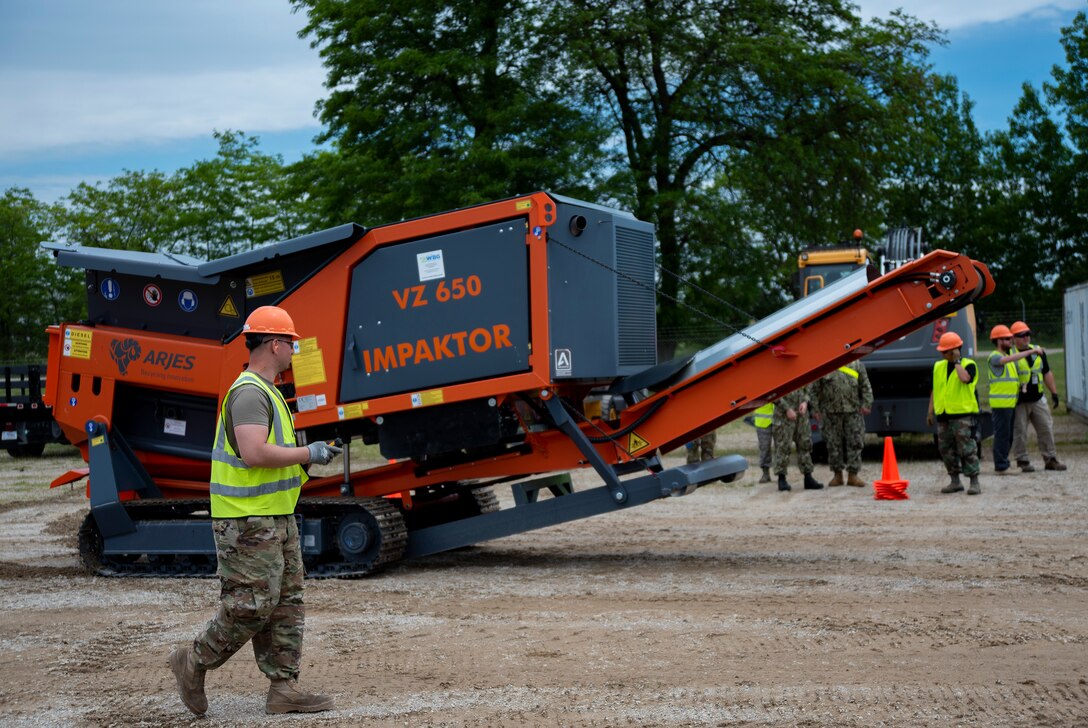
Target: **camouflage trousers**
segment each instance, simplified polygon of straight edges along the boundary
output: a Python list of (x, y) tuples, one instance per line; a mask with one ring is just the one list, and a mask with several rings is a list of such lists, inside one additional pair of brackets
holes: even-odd
[(756, 428), (759, 453), (759, 464), (760, 468), (770, 468), (772, 464), (773, 446), (773, 435), (771, 426), (766, 428)]
[(773, 470), (776, 475), (785, 475), (790, 459), (792, 446), (796, 444), (800, 471), (804, 474), (813, 473), (814, 467), (811, 455), (812, 446), (811, 439), (811, 427), (809, 417), (805, 415), (791, 421), (786, 418), (775, 418), (771, 426), (773, 441)]
[(963, 417), (938, 422), (938, 446), (948, 474), (953, 475), (961, 473), (968, 476), (979, 475), (980, 467), (978, 455), (978, 444), (974, 437), (975, 417)]
[(860, 471), (862, 450), (864, 443), (865, 426), (864, 419), (860, 413), (824, 413), (822, 417), (821, 430), (823, 438), (827, 445), (829, 466), (833, 473), (844, 469), (855, 474)]
[(303, 583), (304, 574), (297, 525), (293, 515), (221, 519), (213, 519), (213, 532), (216, 545), (221, 591), (219, 611), (208, 623), (203, 633), (194, 640), (193, 649), (198, 665), (203, 669), (215, 669), (223, 664), (250, 640), (258, 667), (269, 679), (298, 678), (304, 626)]
[(686, 444), (686, 461), (690, 464), (712, 459), (715, 457), (714, 452), (716, 444), (716, 432), (713, 431)]

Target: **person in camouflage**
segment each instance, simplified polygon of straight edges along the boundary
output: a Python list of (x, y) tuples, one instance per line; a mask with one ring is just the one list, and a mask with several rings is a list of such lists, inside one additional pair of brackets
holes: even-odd
[(172, 650), (167, 661), (175, 676), (181, 700), (195, 715), (203, 715), (209, 707), (204, 688), (206, 671), (220, 667), (249, 641), (258, 666), (271, 682), (265, 704), (266, 713), (315, 712), (333, 708), (334, 698), (304, 692), (297, 687), (304, 623), (303, 588), (304, 570), (294, 510), (306, 475), (301, 466), (307, 463), (328, 463), (341, 449), (321, 442), (298, 447), (289, 408), (273, 381), (292, 364), (293, 342), (299, 338), (286, 310), (264, 305), (250, 314), (243, 329), (250, 354), (248, 368), (240, 374), (225, 396), (218, 420), (212, 454), (210, 511), (220, 579), (220, 603), (218, 611), (192, 643)]
[(716, 430), (687, 443), (686, 446), (686, 463), (691, 464), (713, 459), (716, 443)]
[(978, 369), (975, 362), (961, 355), (962, 339), (955, 332), (947, 332), (940, 337), (937, 348), (943, 357), (933, 367), (933, 383), (926, 422), (931, 426), (936, 422), (938, 430), (938, 447), (950, 479), (950, 483), (940, 490), (945, 494), (960, 492), (964, 489), (959, 477), (961, 473), (968, 476), (970, 483), (967, 495), (980, 495), (978, 444), (974, 437), (979, 409), (976, 392)]
[[(865, 484), (858, 476), (860, 468), (865, 429), (864, 416), (870, 413), (873, 403), (873, 392), (863, 363), (855, 361), (832, 372), (810, 385), (816, 417), (820, 423), (823, 439), (827, 445), (830, 468), (833, 474), (829, 487), (846, 485), (860, 487)], [(848, 475), (847, 480), (842, 479), (844, 467)]]
[(808, 388), (804, 387), (781, 397), (775, 404), (772, 426), (772, 436), (774, 445), (773, 468), (778, 478), (778, 491), (788, 491), (792, 489), (786, 478), (786, 474), (793, 444), (797, 448), (799, 468), (804, 475), (804, 489), (819, 489), (824, 486), (811, 476), (814, 468), (811, 456), (811, 429), (808, 404), (809, 396)]

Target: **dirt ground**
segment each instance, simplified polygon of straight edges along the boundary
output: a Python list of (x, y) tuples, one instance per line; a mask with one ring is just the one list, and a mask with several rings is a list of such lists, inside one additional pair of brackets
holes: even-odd
[[(982, 496), (938, 495), (944, 472), (925, 442), (898, 446), (901, 475), (910, 480), (909, 501), (875, 501), (871, 487), (779, 493), (750, 470), (738, 484), (708, 486), (691, 495), (403, 564), (364, 580), (310, 580), (302, 685), (337, 695), (337, 710), (311, 717), (263, 715), (264, 681), (247, 650), (208, 676), (209, 714), (194, 720), (179, 701), (165, 658), (170, 646), (192, 638), (215, 609), (218, 591), (215, 579), (109, 579), (87, 576), (79, 567), (73, 534), (87, 507), (80, 489), (47, 489), (48, 480), (79, 462), (59, 449), (34, 462), (0, 458), (0, 718), (4, 726), (199, 725), (554, 726), (1072, 726), (1088, 724), (1088, 427), (1066, 415), (1059, 419), (1059, 451), (1070, 470), (998, 477), (985, 459)], [(721, 432), (718, 451), (755, 455), (752, 431), (739, 424)], [(866, 480), (879, 477), (881, 449), (875, 439), (866, 452)], [(595, 476), (585, 472), (575, 482), (595, 486)]]

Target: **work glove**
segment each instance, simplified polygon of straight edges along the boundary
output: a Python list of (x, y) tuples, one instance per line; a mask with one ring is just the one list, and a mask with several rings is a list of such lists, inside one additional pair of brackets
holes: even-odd
[(1059, 395), (1055, 392), (1051, 394), (1052, 401), (1053, 409), (1057, 410), (1059, 406)]
[(328, 463), (337, 455), (342, 454), (343, 448), (320, 441), (306, 445), (309, 452), (309, 463), (324, 465)]

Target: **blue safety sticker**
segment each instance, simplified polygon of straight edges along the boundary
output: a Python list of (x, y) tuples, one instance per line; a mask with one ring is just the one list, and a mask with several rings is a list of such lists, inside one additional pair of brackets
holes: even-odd
[(534, 236), (538, 238), (540, 237), (542, 232), (542, 228), (539, 226), (535, 226), (532, 231)]
[(178, 305), (185, 313), (192, 313), (198, 308), (198, 300), (195, 292), (189, 289), (186, 289), (181, 291), (178, 297)]
[(121, 291), (119, 283), (114, 278), (106, 278), (101, 281), (100, 288), (101, 293), (106, 300), (113, 301), (119, 297)]
[(77, 404), (77, 398), (75, 397), (70, 397), (69, 402), (70, 406), (75, 407)]

